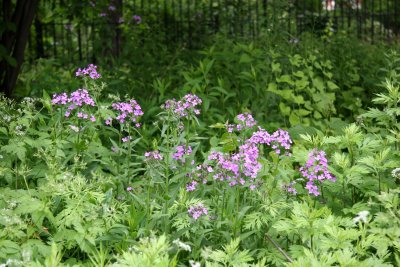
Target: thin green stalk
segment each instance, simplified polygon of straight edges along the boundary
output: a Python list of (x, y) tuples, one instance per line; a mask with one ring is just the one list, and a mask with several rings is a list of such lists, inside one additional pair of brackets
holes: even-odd
[(234, 215), (235, 217), (234, 223), (235, 221), (234, 230), (234, 235), (236, 236), (237, 233), (236, 232), (239, 225), (240, 225), (239, 216), (238, 217), (240, 210), (240, 189), (238, 185), (237, 184), (235, 192), (236, 204), (236, 211)]
[[(132, 140), (128, 139), (128, 153), (126, 161), (126, 168), (127, 172), (128, 182), (130, 182), (131, 178), (130, 174), (130, 170), (131, 154), (131, 141)], [(129, 122), (128, 127), (128, 138), (131, 138), (131, 126)]]
[(18, 188), (18, 179), (19, 175), (18, 164), (18, 160), (16, 160), (16, 165), (15, 170), (16, 180), (15, 185), (17, 191)]

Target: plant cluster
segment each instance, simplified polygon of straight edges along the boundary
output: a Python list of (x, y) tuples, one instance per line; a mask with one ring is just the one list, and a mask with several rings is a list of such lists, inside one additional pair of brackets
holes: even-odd
[[(106, 74), (98, 73), (95, 65), (79, 70), (77, 91), (56, 93), (51, 97), (45, 90), (41, 98), (27, 98), (18, 103), (2, 97), (0, 101), (0, 262), (3, 266), (278, 266), (395, 266), (400, 264), (399, 173), (400, 160), (399, 147), (400, 128), (398, 121), (400, 96), (399, 57), (396, 53), (389, 55), (387, 68), (381, 71), (387, 78), (381, 84), (381, 92), (374, 97), (370, 108), (351, 110), (358, 115), (356, 121), (346, 122), (332, 115), (342, 109), (331, 102), (344, 96), (333, 82), (333, 63), (317, 58), (321, 55), (291, 56), (288, 62), (281, 61), (282, 56), (271, 52), (269, 64), (274, 70), (269, 78), (261, 77), (256, 70), (241, 74), (239, 83), (253, 88), (256, 96), (267, 95), (278, 102), (270, 104), (272, 115), (262, 113), (257, 105), (262, 99), (240, 104), (232, 100), (243, 94), (230, 79), (230, 86), (220, 79), (217, 87), (208, 75), (212, 66), (221, 62), (200, 63), (201, 72), (187, 71), (181, 98), (159, 99), (153, 106), (129, 95), (123, 97), (107, 94)], [(224, 108), (230, 111), (225, 116), (213, 111)], [(291, 70), (283, 69), (284, 64), (293, 65)], [(160, 80), (156, 85), (160, 89), (163, 84)]]

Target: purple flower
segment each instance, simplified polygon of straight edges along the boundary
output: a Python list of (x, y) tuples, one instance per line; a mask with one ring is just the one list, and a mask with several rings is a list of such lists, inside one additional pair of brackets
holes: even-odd
[(77, 118), (84, 119), (90, 119), (93, 123), (96, 119), (93, 115), (89, 116), (85, 111), (84, 113), (84, 107), (95, 107), (95, 102), (91, 97), (86, 89), (78, 89), (77, 91), (73, 92), (69, 96), (65, 93), (58, 94), (54, 94), (52, 98), (52, 105), (60, 105), (68, 107), (65, 113), (65, 117), (69, 117), (75, 109)]
[(101, 77), (102, 76), (98, 73), (97, 72), (97, 66), (96, 66), (93, 64), (89, 64), (87, 68), (81, 69), (79, 68), (76, 72), (76, 77), (84, 77), (88, 76), (92, 79), (97, 79)]
[(259, 130), (253, 133), (253, 134), (249, 141), (252, 143), (257, 144), (265, 144), (271, 147), (277, 154), (281, 154), (282, 150), (282, 149), (288, 153), (287, 151), (291, 148), (292, 142), (288, 132), (281, 129), (279, 129), (272, 134), (272, 135), (260, 127), (259, 126)]
[(107, 8), (111, 11), (115, 11), (116, 9), (116, 7), (112, 5), (111, 5)]
[(192, 148), (190, 146), (184, 147), (186, 146), (178, 146), (174, 149), (176, 149), (176, 154), (175, 152), (172, 156), (174, 159), (183, 163), (185, 162), (185, 155), (190, 155), (192, 152)]
[(134, 21), (135, 19), (136, 24), (140, 24), (142, 22), (142, 18), (138, 15), (134, 15), (132, 18)]
[(196, 220), (198, 219), (203, 215), (208, 215), (208, 211), (204, 206), (202, 203), (198, 203), (200, 204), (190, 206), (188, 210), (188, 214)]
[(127, 136), (122, 138), (122, 142), (126, 143), (127, 142), (133, 138), (131, 136)]
[(107, 14), (103, 12), (98, 15), (101, 17), (106, 17), (107, 15)]
[(129, 186), (129, 188), (128, 186), (126, 190), (129, 192), (133, 190), (133, 188)]
[(124, 18), (120, 17), (119, 17), (117, 21), (118, 24), (120, 24), (124, 23)]
[(292, 182), (291, 182), (288, 184), (286, 184), (282, 185), (282, 189), (286, 190), (289, 193), (294, 194), (292, 195), (297, 195), (297, 190), (293, 187), (296, 182), (294, 181)]
[(127, 121), (129, 121), (134, 122), (136, 127), (140, 126), (141, 125), (137, 123), (140, 117), (144, 114), (139, 104), (133, 99), (132, 99), (128, 102), (124, 102), (114, 103), (112, 104), (112, 108), (120, 112), (118, 116), (115, 118), (122, 124), (123, 124)]
[(177, 101), (175, 99), (169, 100), (167, 100), (165, 104), (161, 107), (169, 111), (177, 116), (182, 118), (186, 118), (190, 115), (196, 115), (200, 114), (200, 110), (195, 107), (199, 105), (203, 102), (200, 98), (195, 95), (191, 94), (186, 94), (181, 100)]
[(163, 160), (163, 157), (158, 150), (156, 150), (154, 151), (147, 152), (144, 154), (146, 158), (146, 160)]
[(195, 191), (196, 187), (196, 186), (198, 183), (198, 182), (194, 180), (195, 181), (190, 182), (186, 187), (186, 191), (189, 192)]
[(317, 196), (320, 194), (317, 187), (314, 183), (321, 183), (325, 180), (329, 180), (335, 183), (336, 179), (328, 170), (327, 160), (325, 156), (327, 154), (323, 151), (318, 151), (316, 148), (309, 153), (309, 158), (305, 165), (299, 168), (299, 170), (302, 176), (308, 180), (306, 184), (306, 189), (310, 192), (308, 193)]

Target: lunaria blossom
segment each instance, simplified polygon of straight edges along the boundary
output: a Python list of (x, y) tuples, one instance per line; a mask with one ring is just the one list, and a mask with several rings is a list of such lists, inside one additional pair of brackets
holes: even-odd
[(197, 96), (193, 94), (187, 94), (177, 102), (175, 99), (169, 100), (167, 100), (165, 104), (160, 107), (164, 109), (165, 109), (175, 115), (182, 118), (186, 118), (190, 115), (200, 115), (200, 110), (196, 107), (202, 103), (202, 100)]
[(325, 152), (321, 150), (313, 149), (309, 154), (309, 158), (305, 165), (299, 169), (303, 177), (307, 179), (306, 188), (309, 192), (309, 194), (312, 194), (316, 196), (321, 195), (316, 184), (321, 183), (325, 180), (329, 180), (335, 183), (336, 179), (328, 170), (328, 166)]
[(190, 216), (196, 220), (197, 220), (203, 215), (208, 215), (208, 211), (204, 206), (202, 203), (198, 203), (198, 204), (190, 206), (188, 210), (188, 212), (189, 216)]

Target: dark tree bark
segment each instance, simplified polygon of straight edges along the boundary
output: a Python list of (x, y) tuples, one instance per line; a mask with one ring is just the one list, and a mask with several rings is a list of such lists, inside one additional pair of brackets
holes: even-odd
[(15, 64), (10, 64), (9, 60), (1, 59), (0, 66), (0, 76), (1, 80), (0, 91), (9, 97), (11, 96), (16, 83), (17, 79), (24, 57), (25, 48), (29, 38), (30, 29), (37, 9), (39, 0), (18, 0), (14, 11), (11, 17), (11, 8), (12, 10), (11, 0), (3, 0), (3, 19), (6, 24), (12, 23), (15, 27), (15, 31), (11, 31), (7, 28), (1, 35), (1, 45), (3, 45), (8, 55), (15, 59)]

